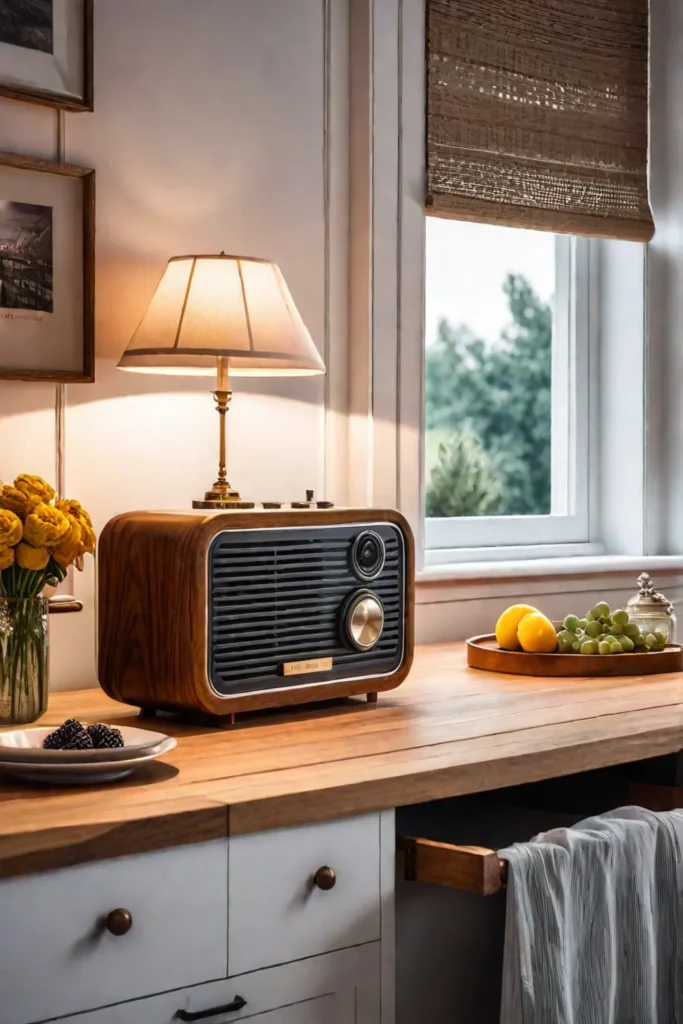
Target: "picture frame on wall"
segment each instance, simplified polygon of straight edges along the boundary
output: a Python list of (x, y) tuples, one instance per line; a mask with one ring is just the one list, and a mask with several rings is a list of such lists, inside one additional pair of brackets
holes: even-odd
[(95, 172), (89, 168), (0, 152), (0, 379), (66, 382), (92, 382), (94, 378), (94, 286)]
[(93, 0), (0, 0), (0, 96), (73, 111), (89, 111), (93, 109)]

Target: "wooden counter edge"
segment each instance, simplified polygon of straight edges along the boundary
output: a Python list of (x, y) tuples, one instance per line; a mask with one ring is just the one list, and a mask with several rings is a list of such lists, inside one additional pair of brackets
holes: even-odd
[[(683, 748), (683, 728), (671, 725), (629, 735), (618, 735), (611, 741), (596, 739), (548, 749), (540, 749), (437, 768), (417, 770), (416, 772), (350, 782), (342, 785), (264, 797), (232, 804), (230, 808), (230, 835), (234, 836), (324, 821), (442, 799), (479, 793), (565, 776), (678, 752)], [(219, 799), (220, 783), (213, 786), (215, 798)]]
[(0, 838), (0, 880), (134, 854), (140, 854), (227, 837), (229, 833), (229, 810), (224, 804), (207, 802), (205, 806), (174, 811), (120, 822), (54, 827), (41, 831), (27, 832)]

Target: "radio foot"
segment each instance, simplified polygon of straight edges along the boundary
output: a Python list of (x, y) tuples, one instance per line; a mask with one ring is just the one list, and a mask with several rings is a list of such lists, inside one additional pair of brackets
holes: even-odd
[(367, 702), (374, 704), (378, 702), (378, 692), (371, 692), (366, 695)]

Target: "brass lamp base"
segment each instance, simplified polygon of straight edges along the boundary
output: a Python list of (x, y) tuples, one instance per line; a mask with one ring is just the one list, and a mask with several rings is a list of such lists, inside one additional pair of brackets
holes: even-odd
[(255, 507), (254, 501), (243, 501), (238, 492), (228, 489), (224, 492), (215, 488), (206, 492), (204, 499), (195, 499), (192, 503), (193, 508), (208, 509), (251, 509)]
[(256, 503), (252, 501), (232, 500), (205, 500), (195, 499), (192, 503), (192, 508), (203, 509), (223, 509), (227, 510), (246, 509), (253, 509)]
[(232, 489), (227, 479), (226, 464), (225, 418), (232, 395), (228, 388), (228, 360), (220, 356), (217, 361), (218, 378), (216, 390), (214, 396), (219, 416), (219, 470), (218, 477), (211, 489), (206, 492), (204, 499), (195, 499), (192, 503), (192, 508), (207, 509), (253, 509), (256, 503), (242, 500), (238, 491)]

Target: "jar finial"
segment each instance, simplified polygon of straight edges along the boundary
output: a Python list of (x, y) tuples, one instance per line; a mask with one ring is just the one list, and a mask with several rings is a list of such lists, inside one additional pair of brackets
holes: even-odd
[(641, 596), (654, 596), (654, 582), (649, 573), (644, 572), (638, 577), (637, 584), (638, 584)]

